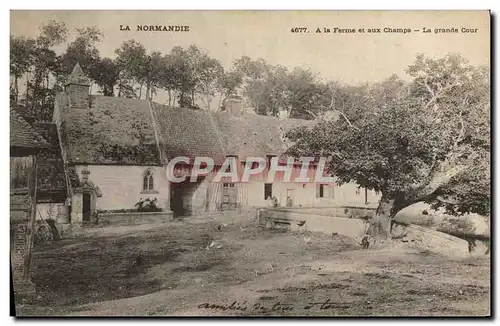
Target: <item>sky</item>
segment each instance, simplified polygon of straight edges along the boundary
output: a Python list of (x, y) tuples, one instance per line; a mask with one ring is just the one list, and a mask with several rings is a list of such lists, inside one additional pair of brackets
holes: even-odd
[[(441, 57), (448, 53), (460, 53), (474, 65), (490, 64), (490, 17), (488, 11), (11, 11), (10, 34), (37, 37), (41, 25), (53, 19), (64, 22), (70, 30), (95, 25), (106, 37), (98, 47), (103, 57), (114, 57), (114, 50), (127, 40), (134, 39), (143, 44), (148, 51), (169, 52), (173, 46), (187, 47), (193, 43), (207, 52), (210, 56), (219, 60), (226, 69), (231, 67), (233, 60), (247, 55), (253, 59), (262, 58), (272, 64), (281, 64), (291, 68), (296, 66), (310, 69), (326, 80), (333, 80), (352, 84), (379, 81), (395, 73), (404, 78), (404, 69), (414, 61), (417, 54), (423, 53), (431, 57)], [(189, 32), (145, 32), (136, 30), (136, 25), (176, 25), (189, 26)], [(407, 34), (393, 33), (367, 33), (368, 28), (417, 29)], [(356, 33), (315, 33), (317, 28), (326, 28), (356, 29)], [(456, 28), (458, 33), (433, 33), (436, 28)], [(307, 27), (309, 33), (292, 33), (291, 29), (297, 27)], [(476, 29), (476, 33), (462, 33), (461, 28)], [(120, 31), (120, 25), (130, 25), (130, 31)], [(432, 33), (423, 33), (424, 27), (430, 29)], [(364, 28), (366, 33), (358, 33), (359, 28)], [(75, 36), (72, 32), (69, 41)]]

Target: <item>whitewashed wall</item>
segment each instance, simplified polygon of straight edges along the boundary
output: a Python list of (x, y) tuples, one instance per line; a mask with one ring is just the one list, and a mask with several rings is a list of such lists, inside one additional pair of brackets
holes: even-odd
[[(151, 198), (149, 199), (157, 198), (158, 206), (164, 208), (170, 209), (169, 199), (170, 193), (169, 185), (164, 168), (156, 166), (152, 167), (144, 166), (125, 166), (103, 165), (88, 165), (87, 167), (90, 172), (89, 179), (102, 191), (102, 197), (97, 198), (96, 207), (97, 210), (102, 210), (125, 209), (134, 208), (136, 203), (141, 199)], [(143, 192), (143, 177), (148, 168), (154, 173), (154, 193)], [(77, 166), (76, 169), (81, 181), (82, 177), (81, 172), (85, 166)]]

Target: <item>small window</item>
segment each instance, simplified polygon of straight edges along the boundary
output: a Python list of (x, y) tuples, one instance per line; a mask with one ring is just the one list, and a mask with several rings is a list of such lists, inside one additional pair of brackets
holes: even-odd
[(269, 199), (267, 198), (272, 197), (272, 185), (271, 183), (268, 183), (264, 184), (264, 199)]
[(150, 191), (154, 190), (154, 182), (153, 173), (149, 169), (145, 174), (143, 178), (143, 191)]
[(324, 186), (325, 185), (321, 184), (319, 186), (319, 198), (324, 198)]
[(226, 188), (236, 187), (235, 186), (235, 184), (233, 183), (223, 183), (223, 187)]

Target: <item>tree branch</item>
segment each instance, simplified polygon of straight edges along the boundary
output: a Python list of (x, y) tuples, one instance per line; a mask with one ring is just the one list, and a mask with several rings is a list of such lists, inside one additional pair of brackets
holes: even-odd
[(460, 106), (460, 110), (458, 115), (460, 126), (460, 130), (457, 136), (454, 140), (453, 149), (454, 150), (458, 148), (458, 143), (462, 141), (465, 135), (465, 126), (463, 116), (463, 109), (467, 101), (469, 96), (467, 95), (466, 95)]
[(454, 87), (459, 85), (458, 81), (456, 81), (448, 86), (444, 87), (436, 92), (435, 93), (427, 83), (427, 78), (425, 78), (425, 82), (423, 84), (419, 83), (420, 85), (424, 85), (427, 89), (430, 94), (431, 94), (431, 98), (424, 107), (424, 110), (427, 110), (430, 106), (432, 104), (436, 101), (444, 96), (446, 92), (450, 90)]
[(316, 114), (313, 112), (307, 109), (304, 110), (304, 111), (309, 114), (314, 118), (316, 119), (318, 117), (317, 114)]
[[(442, 186), (448, 183), (454, 177), (466, 170), (469, 167), (465, 165), (457, 165), (448, 169), (435, 169), (435, 171), (432, 175), (429, 182), (422, 186), (417, 188), (412, 192), (408, 194), (407, 199), (409, 202), (414, 203), (425, 200), (435, 192)], [(443, 165), (448, 165), (448, 162), (443, 162)]]
[(360, 129), (353, 125), (344, 113), (343, 110), (341, 111), (334, 108), (335, 100), (335, 94), (332, 94), (331, 102), (329, 107), (326, 109), (329, 110), (336, 111), (343, 117), (350, 127), (356, 130), (356, 131), (360, 131)]

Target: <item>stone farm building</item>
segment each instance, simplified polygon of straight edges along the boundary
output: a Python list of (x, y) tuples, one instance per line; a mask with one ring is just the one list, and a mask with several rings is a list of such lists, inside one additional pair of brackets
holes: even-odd
[[(292, 119), (284, 119), (243, 113), (240, 100), (236, 98), (227, 101), (225, 111), (214, 113), (197, 109), (168, 107), (151, 101), (89, 94), (89, 82), (78, 63), (68, 79), (65, 91), (57, 95), (52, 123), (36, 125), (36, 130), (52, 144), (59, 144), (46, 156), (60, 164), (45, 164), (48, 174), (53, 175), (53, 193), (48, 192), (46, 197), (61, 205), (70, 206), (70, 222), (75, 223), (90, 221), (95, 211), (100, 212), (132, 209), (139, 200), (157, 198), (158, 206), (165, 212), (173, 212), (174, 216), (194, 215), (222, 210), (264, 206), (268, 205), (267, 197), (275, 196), (281, 207), (290, 204), (295, 207), (320, 206), (364, 206), (378, 201), (378, 196), (372, 191), (361, 189), (355, 184), (346, 185), (285, 182), (277, 180), (267, 184), (267, 170), (245, 182), (232, 183), (224, 179), (219, 182), (213, 182), (214, 173), (199, 177), (197, 181), (177, 184), (168, 182), (166, 170), (167, 164), (173, 157), (184, 156), (192, 158), (201, 156), (214, 158), (216, 169), (227, 156), (234, 156), (242, 167), (248, 156), (269, 157), (282, 155), (287, 147), (283, 134), (295, 126), (309, 126), (311, 121)], [(176, 171), (190, 172), (190, 165), (177, 164)], [(310, 166), (311, 174), (316, 166)], [(300, 170), (300, 164), (293, 169)]]

